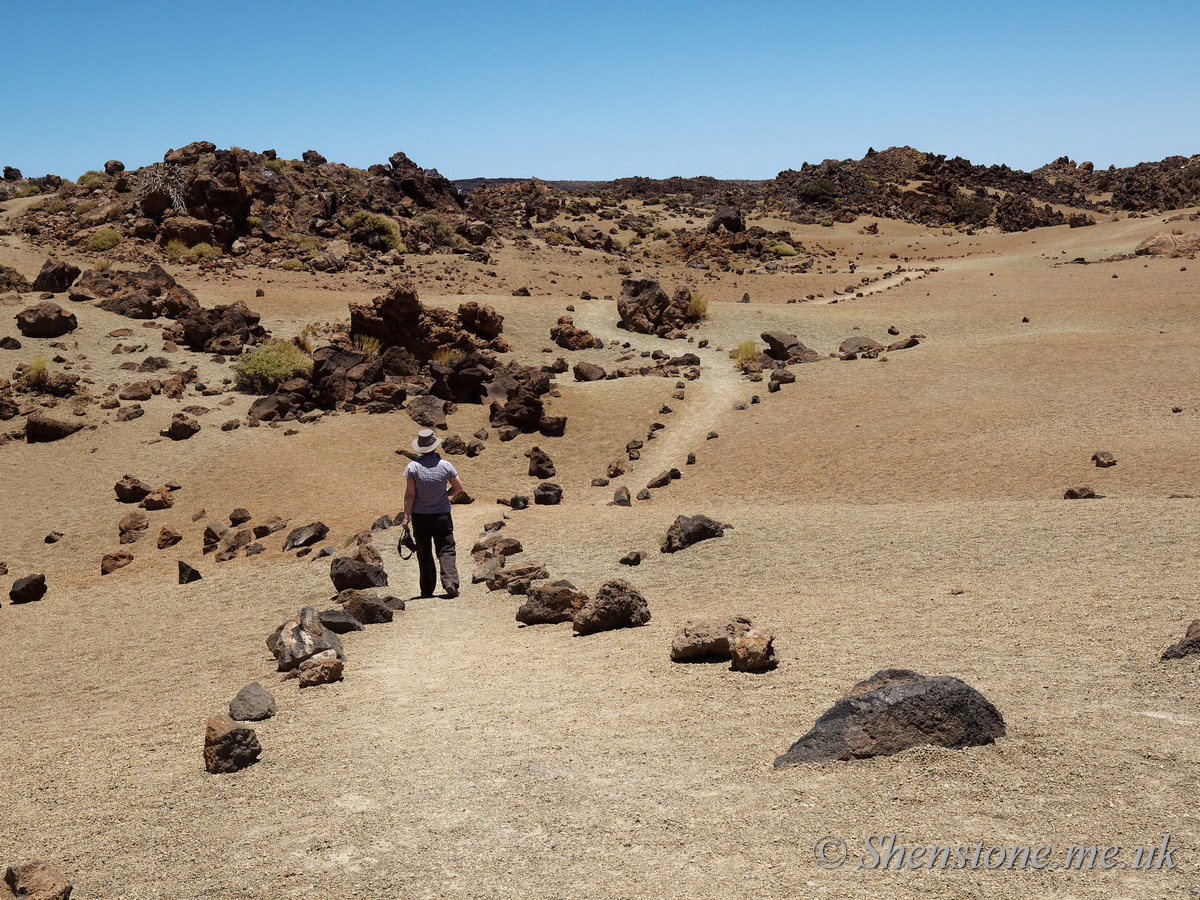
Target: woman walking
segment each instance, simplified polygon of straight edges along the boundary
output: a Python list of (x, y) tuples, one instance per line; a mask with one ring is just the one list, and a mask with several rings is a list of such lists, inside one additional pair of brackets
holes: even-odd
[(411, 445), (420, 458), (409, 463), (405, 470), (406, 486), (402, 524), (406, 526), (411, 522), (420, 572), (420, 597), (425, 598), (433, 596), (439, 565), (442, 585), (448, 597), (456, 597), (459, 592), (459, 578), (456, 566), (456, 554), (450, 498), (464, 490), (455, 467), (436, 452), (442, 441), (429, 429), (422, 429)]

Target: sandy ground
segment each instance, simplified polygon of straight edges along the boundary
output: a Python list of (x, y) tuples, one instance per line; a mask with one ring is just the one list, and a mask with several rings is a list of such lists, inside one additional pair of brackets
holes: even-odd
[[(41, 857), (72, 877), (76, 897), (471, 897), (1140, 898), (1200, 896), (1198, 658), (1164, 664), (1157, 657), (1200, 613), (1200, 501), (1170, 494), (1200, 495), (1200, 264), (1182, 259), (1063, 265), (1128, 252), (1163, 222), (1147, 219), (999, 236), (948, 235), (883, 220), (879, 234), (773, 223), (837, 253), (810, 274), (722, 273), (718, 279), (644, 257), (636, 267), (672, 286), (690, 281), (710, 299), (701, 378), (673, 401), (674, 380), (647, 377), (578, 385), (566, 374), (550, 411), (570, 417), (565, 437), (491, 441), (478, 459), (453, 458), (476, 503), (455, 509), (461, 561), (481, 526), (506, 512), (494, 499), (533, 491), (523, 452), (537, 443), (555, 459), (564, 503), (512, 513), (506, 529), (553, 572), (591, 593), (610, 577), (627, 577), (646, 595), (654, 618), (643, 628), (576, 638), (568, 625), (519, 628), (512, 617), (521, 599), (467, 585), (458, 599), (411, 600), (393, 623), (348, 636), (345, 681), (304, 691), (278, 677), (262, 639), (305, 603), (324, 608), (332, 592), (326, 563), (280, 554), (284, 532), (267, 539), (268, 553), (219, 565), (200, 553), (203, 522), (245, 505), (255, 517), (326, 522), (334, 546), (402, 505), (401, 456), (416, 429), (406, 415), (335, 415), (296, 429), (218, 429), (252, 402), (242, 394), (147, 401), (142, 419), (119, 424), (93, 404), (83, 418), (96, 427), (54, 444), (0, 446), (0, 554), (12, 578), (42, 570), (51, 588), (41, 603), (0, 608), (8, 646), (0, 686), (0, 865)], [(506, 247), (485, 267), (445, 255), (410, 260), (424, 302), (451, 306), (474, 297), (497, 307), (520, 360), (589, 359), (611, 368), (617, 349), (548, 354), (550, 325), (573, 303), (576, 323), (640, 351), (682, 352), (685, 345), (618, 331), (615, 302), (578, 298), (619, 294), (618, 258)], [(771, 763), (853, 684), (886, 666), (961, 677), (984, 693), (1004, 715), (1009, 734), (995, 745), (959, 751), (925, 748), (875, 760), (774, 770)], [(315, 276), (245, 270), (230, 278), (202, 276), (194, 267), (173, 270), (208, 305), (246, 299), (278, 337), (347, 317), (346, 304), (375, 297), (398, 273)], [(891, 834), (906, 845), (1050, 846), (1056, 864), (1069, 844), (1122, 847), (1112, 870), (859, 870), (866, 838)], [(880, 360), (808, 364), (776, 395), (738, 375), (725, 351), (769, 328), (790, 331), (824, 354), (855, 333), (884, 339), (890, 325), (923, 343)], [(780, 668), (763, 676), (668, 661), (674, 629), (694, 612), (737, 612), (775, 630)], [(259, 764), (233, 776), (208, 776), (200, 759), (205, 721), (251, 680), (275, 693), (280, 714), (254, 726), (265, 750)], [(141, 324), (72, 303), (81, 325), (61, 350), (34, 339), (0, 355), (3, 376), (38, 354), (55, 355), (103, 387), (136, 379), (117, 364), (161, 349), (148, 328), (145, 353), (112, 356), (111, 329)], [(153, 512), (133, 565), (101, 579), (99, 557), (118, 548), (113, 483), (128, 471), (155, 485), (171, 477), (183, 484), (175, 509)], [(697, 512), (733, 525), (725, 537), (627, 569), (616, 562), (628, 550), (654, 551), (675, 516)], [(655, 421), (666, 425), (628, 476), (603, 489), (589, 484)], [(618, 483), (637, 489), (673, 465), (684, 477), (628, 510), (606, 505)], [(398, 559), (393, 530), (378, 537), (396, 595), (416, 594), (416, 564)], [(180, 445), (157, 437), (176, 408), (203, 404), (202, 432)], [(0, 238), (0, 260), (33, 277), (45, 256), (13, 235)], [(1134, 871), (1134, 847), (1160, 844), (1169, 833), (1175, 869)], [(861, 276), (903, 264), (909, 271), (847, 301), (850, 258)], [(826, 834), (845, 839), (851, 857), (841, 869), (819, 867), (812, 846)], [(487, 422), (483, 408), (462, 406), (449, 428), (466, 436)], [(233, 373), (202, 354), (179, 353), (211, 384)], [(163, 552), (152, 541), (164, 522), (181, 526), (185, 541)], [(1066, 487), (1088, 484), (1104, 497), (1092, 502), (1063, 502)], [(196, 564), (205, 579), (178, 587), (176, 559)], [(1095, 450), (1115, 453), (1116, 468), (1093, 468)], [(33, 299), (0, 298), (6, 318)]]

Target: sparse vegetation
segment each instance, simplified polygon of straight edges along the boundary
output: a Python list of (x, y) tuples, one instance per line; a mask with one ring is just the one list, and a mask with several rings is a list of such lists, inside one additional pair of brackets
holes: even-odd
[(89, 170), (80, 177), (77, 183), (79, 187), (90, 190), (103, 185), (105, 181), (106, 177), (104, 173), (96, 170)]
[(453, 247), (460, 246), (465, 246), (466, 242), (465, 238), (458, 234), (450, 224), (445, 221), (441, 215), (435, 212), (430, 212), (420, 216), (420, 221), (432, 235), (439, 246)]
[(739, 365), (747, 361), (757, 359), (759, 355), (759, 350), (756, 344), (753, 340), (741, 341), (734, 350), (730, 352), (730, 357)]
[(555, 246), (572, 245), (571, 239), (557, 231), (547, 229), (541, 232), (540, 235), (548, 246)]
[(257, 216), (248, 216), (245, 221), (246, 226), (250, 228), (254, 228), (258, 227), (261, 223), (261, 218)]
[(17, 198), (23, 198), (40, 195), (41, 189), (36, 185), (28, 185), (17, 193)]
[(693, 292), (690, 297), (687, 313), (688, 318), (704, 319), (708, 317), (708, 301), (699, 292)]
[(372, 360), (378, 357), (381, 347), (381, 343), (379, 339), (370, 335), (360, 334), (353, 335), (353, 345), (358, 352), (363, 354), (368, 360)]
[(303, 267), (303, 263), (299, 260), (294, 258), (288, 258), (279, 263), (279, 268), (284, 270), (291, 271), (299, 270)]
[(322, 246), (320, 239), (314, 236), (297, 233), (291, 233), (286, 238), (296, 244), (302, 249), (311, 253), (320, 253)]
[(262, 395), (272, 393), (281, 385), (294, 378), (308, 374), (312, 368), (312, 359), (294, 344), (286, 341), (277, 341), (257, 348), (241, 358), (236, 368), (235, 378), (237, 389)]
[(44, 210), (47, 214), (52, 215), (58, 214), (66, 209), (67, 205), (64, 201), (56, 200), (47, 204)]
[(81, 217), (97, 208), (98, 205), (96, 201), (92, 200), (85, 200), (77, 205), (74, 212), (77, 217)]
[(277, 175), (286, 177), (286, 169), (282, 160), (276, 159), (271, 159), (264, 162), (264, 166)]
[(654, 231), (654, 238), (658, 240), (662, 240), (670, 238), (672, 233), (668, 229), (660, 228)]
[(461, 358), (464, 354), (459, 350), (452, 348), (440, 348), (432, 354), (429, 361), (443, 365), (448, 365)]
[(187, 253), (195, 258), (199, 261), (215, 258), (221, 256), (221, 251), (217, 248), (207, 242), (202, 242), (188, 249)]
[(372, 247), (407, 252), (406, 248), (401, 238), (399, 228), (395, 221), (381, 214), (361, 210), (342, 221), (342, 226), (352, 233), (352, 239)]
[(39, 354), (25, 370), (22, 380), (26, 390), (41, 390), (46, 386), (49, 376), (46, 357)]
[(143, 199), (155, 193), (163, 193), (168, 197), (175, 212), (181, 215), (189, 215), (183, 196), (187, 178), (187, 170), (180, 166), (163, 163), (155, 163), (146, 170), (136, 186), (137, 195)]
[(106, 228), (102, 228), (95, 232), (89, 240), (87, 246), (89, 250), (96, 252), (100, 252), (108, 250), (116, 246), (122, 239), (121, 235), (115, 230)]
[(635, 246), (643, 244), (643, 240), (640, 236), (635, 236), (629, 241), (629, 246)]
[(186, 244), (182, 240), (175, 239), (168, 242), (164, 249), (168, 260), (173, 263), (177, 263), (181, 257), (188, 249)]
[(314, 325), (308, 324), (303, 327), (295, 340), (297, 346), (306, 353), (311, 354), (314, 348), (313, 336), (315, 332)]
[(94, 267), (95, 271), (104, 272), (110, 269), (112, 265), (112, 261), (107, 258), (101, 258), (95, 262)]
[(776, 243), (764, 246), (764, 250), (773, 254), (779, 257), (790, 257), (796, 255), (796, 250), (787, 243), (781, 241)]

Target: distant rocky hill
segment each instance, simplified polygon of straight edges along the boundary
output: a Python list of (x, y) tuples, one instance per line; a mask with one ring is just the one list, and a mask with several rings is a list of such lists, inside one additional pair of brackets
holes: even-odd
[[(1011, 231), (1068, 223), (1074, 226), (1093, 224), (1096, 216), (1147, 213), (1200, 203), (1200, 156), (1176, 156), (1123, 169), (1098, 170), (1063, 157), (1030, 173), (1000, 165), (982, 166), (904, 147), (868, 151), (861, 160), (830, 160), (786, 170), (769, 180), (721, 180), (710, 177), (549, 182), (538, 179), (476, 178), (454, 182), (399, 153), (364, 170), (329, 161), (311, 149), (298, 160), (282, 160), (272, 151), (256, 152), (199, 141), (167, 152), (162, 162), (131, 172), (115, 159), (71, 182), (53, 175), (28, 178), (12, 167), (4, 167), (0, 201), (37, 195), (15, 226), (52, 252), (57, 244), (130, 262), (171, 260), (216, 265), (235, 257), (254, 265), (329, 271), (356, 261), (370, 265), (395, 263), (403, 253), (457, 252), (485, 259), (497, 236), (517, 241), (540, 225), (549, 242), (623, 252), (596, 234), (571, 231), (557, 217), (578, 221), (587, 214), (614, 221), (642, 236), (661, 223), (628, 207), (630, 199), (705, 218), (722, 207), (808, 224), (848, 223), (867, 215), (934, 226)], [(707, 242), (677, 236), (676, 252), (690, 260)], [(726, 241), (729, 230), (712, 230), (738, 252), (753, 252), (763, 241)]]

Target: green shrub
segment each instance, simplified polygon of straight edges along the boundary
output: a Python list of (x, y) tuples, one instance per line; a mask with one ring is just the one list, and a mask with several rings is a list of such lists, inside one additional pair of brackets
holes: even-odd
[(643, 240), (640, 236), (635, 236), (629, 241), (629, 246), (635, 246), (643, 244)]
[(381, 347), (381, 343), (379, 339), (370, 335), (360, 334), (353, 335), (353, 345), (357, 351), (363, 354), (368, 360), (372, 360), (378, 357)]
[(818, 203), (829, 199), (837, 193), (837, 187), (830, 179), (817, 178), (805, 182), (798, 192), (804, 201), (812, 203)]
[(173, 263), (177, 263), (182, 255), (187, 252), (187, 246), (182, 240), (174, 239), (168, 242), (164, 249), (168, 260)]
[(777, 243), (765, 246), (764, 249), (768, 252), (772, 253), (777, 256), (784, 257), (796, 256), (796, 250), (788, 244), (783, 242), (777, 242)]
[(250, 228), (258, 227), (261, 223), (261, 218), (257, 216), (248, 216), (245, 221), (246, 226)]
[(360, 210), (342, 221), (343, 228), (355, 233), (355, 239), (367, 243), (372, 235), (377, 236), (380, 244), (388, 250), (395, 250), (399, 252), (407, 252), (396, 223), (388, 217), (381, 214)]
[(198, 261), (215, 258), (222, 255), (220, 249), (213, 247), (209, 242), (202, 242), (191, 247), (187, 252), (191, 255), (197, 258)]
[(451, 348), (440, 348), (432, 354), (429, 361), (444, 365), (449, 365), (460, 358), (464, 355), (461, 351)]
[(18, 198), (23, 198), (40, 195), (41, 191), (40, 188), (36, 185), (29, 185), (19, 191), (17, 195)]
[(759, 351), (755, 342), (750, 340), (740, 342), (734, 350), (730, 352), (730, 357), (740, 365), (744, 361), (757, 359), (759, 355)]
[(45, 206), (45, 212), (50, 215), (54, 215), (59, 213), (66, 209), (67, 205), (64, 201), (57, 200), (50, 203)]
[(322, 245), (319, 238), (298, 233), (292, 233), (287, 235), (287, 239), (298, 245), (302, 249), (312, 253), (319, 253), (322, 249)]
[(311, 354), (314, 348), (313, 336), (316, 331), (312, 323), (304, 326), (295, 340), (296, 345), (306, 353)]
[(435, 212), (430, 212), (421, 216), (419, 221), (428, 229), (439, 246), (455, 247), (466, 245), (466, 240), (454, 230), (452, 226), (443, 219), (441, 215)]
[(30, 366), (26, 370), (23, 377), (23, 381), (27, 389), (39, 390), (45, 387), (49, 376), (46, 357), (40, 355), (35, 358)]
[(47, 205), (46, 200), (38, 200), (28, 206), (26, 211), (29, 213), (36, 213), (44, 211)]
[(548, 246), (556, 246), (569, 245), (573, 243), (571, 239), (557, 231), (549, 230), (544, 230), (540, 235)]
[(102, 228), (95, 232), (89, 240), (87, 246), (89, 250), (97, 252), (106, 251), (117, 245), (122, 239), (120, 234), (115, 230), (106, 228)]
[(78, 204), (75, 209), (75, 216), (80, 217), (96, 209), (98, 205), (96, 201), (92, 200), (87, 200)]
[(236, 386), (243, 391), (260, 394), (270, 394), (280, 386), (293, 378), (308, 374), (312, 368), (312, 360), (292, 342), (277, 341), (258, 348), (240, 359), (236, 368)]
[(661, 228), (654, 231), (654, 238), (660, 240), (670, 238), (672, 233), (668, 230), (663, 228)]
[(80, 177), (77, 183), (79, 187), (90, 190), (103, 185), (105, 182), (106, 177), (104, 173), (96, 170), (90, 170)]
[(707, 318), (708, 310), (708, 303), (707, 299), (697, 292), (693, 292), (690, 297), (687, 313), (688, 318), (693, 318), (702, 319)]
[(276, 174), (282, 176), (286, 177), (286, 170), (283, 161), (278, 159), (273, 159), (264, 161), (264, 166)]
[(290, 258), (284, 260), (279, 264), (279, 268), (284, 270), (291, 271), (299, 270), (303, 267), (303, 263), (299, 259)]

